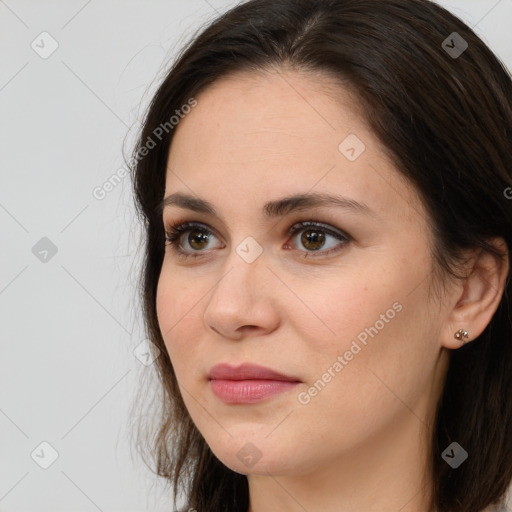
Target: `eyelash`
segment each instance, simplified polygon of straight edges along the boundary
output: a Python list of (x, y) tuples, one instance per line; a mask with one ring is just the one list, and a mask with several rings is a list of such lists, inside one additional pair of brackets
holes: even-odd
[[(165, 241), (180, 259), (199, 258), (204, 257), (206, 251), (197, 251), (189, 252), (181, 249), (179, 240), (184, 233), (196, 229), (204, 234), (210, 235), (214, 233), (203, 224), (194, 222), (186, 222), (166, 226), (165, 235)], [(309, 228), (316, 228), (319, 232), (330, 235), (344, 243), (340, 246), (338, 246), (322, 251), (298, 251), (303, 253), (300, 257), (304, 258), (313, 257), (322, 257), (339, 251), (351, 241), (351, 237), (347, 234), (341, 231), (336, 231), (321, 223), (313, 221), (304, 221), (296, 223), (288, 229), (287, 236), (295, 236), (296, 234)]]

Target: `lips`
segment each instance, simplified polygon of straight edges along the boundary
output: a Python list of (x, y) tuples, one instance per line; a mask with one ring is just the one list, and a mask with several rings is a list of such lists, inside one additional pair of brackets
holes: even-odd
[(239, 366), (233, 367), (227, 364), (219, 364), (214, 366), (210, 371), (208, 375), (210, 388), (215, 395), (226, 404), (251, 404), (268, 399), (273, 396), (289, 390), (293, 388), (301, 382), (298, 378), (280, 373), (268, 368), (262, 366), (245, 363)]
[(266, 367), (247, 363), (245, 363), (239, 366), (233, 367), (227, 364), (219, 364), (212, 367), (208, 375), (209, 380), (214, 380), (218, 379), (238, 381), (243, 380), (270, 380), (277, 381), (300, 382), (298, 378), (279, 373)]

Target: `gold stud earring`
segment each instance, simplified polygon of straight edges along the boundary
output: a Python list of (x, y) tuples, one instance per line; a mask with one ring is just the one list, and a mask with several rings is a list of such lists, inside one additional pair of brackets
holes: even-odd
[(464, 329), (459, 329), (454, 335), (455, 338), (459, 340), (462, 340), (462, 344), (466, 343), (465, 339), (469, 338), (469, 333)]

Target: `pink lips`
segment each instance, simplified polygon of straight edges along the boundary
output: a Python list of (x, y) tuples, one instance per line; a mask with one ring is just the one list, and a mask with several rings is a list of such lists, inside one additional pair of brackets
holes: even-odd
[(268, 368), (251, 364), (245, 363), (239, 366), (233, 367), (227, 364), (219, 364), (214, 366), (210, 371), (208, 375), (213, 393), (224, 402), (230, 404), (249, 404), (258, 402), (277, 394), (289, 390), (301, 382), (299, 379), (279, 373)]

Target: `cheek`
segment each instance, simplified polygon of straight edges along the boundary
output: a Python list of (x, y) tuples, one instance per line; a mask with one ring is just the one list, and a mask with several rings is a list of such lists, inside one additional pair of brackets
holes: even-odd
[[(420, 285), (412, 294), (410, 283), (415, 280), (396, 269), (392, 271), (362, 274), (356, 279), (346, 279), (342, 286), (330, 287), (326, 293), (329, 297), (329, 301), (324, 301), (321, 318), (335, 333), (324, 337), (310, 338), (306, 359), (309, 363), (308, 380), (298, 401), (306, 407), (304, 412), (321, 432), (326, 430), (322, 424), (328, 416), (331, 424), (342, 424), (345, 433), (356, 438), (364, 432), (369, 435), (372, 430), (384, 424), (397, 414), (404, 411), (405, 405), (417, 403), (427, 385), (438, 354), (433, 336), (429, 338), (432, 321), (426, 307), (426, 288)], [(363, 420), (371, 410), (371, 422)]]
[(193, 297), (183, 289), (179, 278), (175, 275), (171, 279), (163, 269), (158, 285), (156, 296), (156, 307), (158, 322), (163, 339), (170, 356), (173, 363), (181, 361), (181, 357), (175, 357), (183, 355), (181, 353), (187, 345), (186, 340), (179, 334), (185, 327), (189, 328), (190, 317), (194, 315), (193, 302)]
[[(302, 340), (307, 347), (308, 377), (312, 380), (317, 380), (330, 369), (338, 375), (351, 373), (351, 378), (342, 385), (349, 385), (357, 397), (357, 389), (366, 390), (370, 384), (368, 379), (369, 369), (391, 382), (409, 377), (414, 381), (414, 371), (421, 367), (422, 361), (435, 356), (435, 346), (427, 341), (428, 334), (432, 329), (432, 320), (428, 315), (426, 286), (419, 286), (411, 293), (412, 283), (420, 282), (424, 275), (415, 268), (399, 268), (397, 264), (389, 261), (381, 265), (364, 265), (365, 271), (345, 270), (332, 280), (310, 284), (305, 295), (308, 305), (316, 314), (307, 317), (314, 322), (307, 330), (305, 322), (301, 322), (297, 313), (296, 329), (302, 332)], [(338, 372), (331, 368), (337, 362)], [(377, 379), (373, 375), (371, 379), (374, 386)], [(319, 326), (315, 331), (311, 329), (312, 325)], [(352, 371), (344, 371), (350, 367)]]
[[(404, 333), (410, 329), (410, 336), (416, 336), (425, 326), (427, 311), (426, 279), (430, 262), (427, 249), (422, 244), (417, 243), (416, 251), (410, 254), (410, 261), (415, 261), (414, 266), (405, 261), (398, 248), (380, 254), (370, 250), (353, 258), (333, 275), (320, 280), (312, 279), (304, 296), (305, 300), (317, 314), (319, 324), (321, 320), (325, 327), (323, 331), (326, 335), (324, 345), (328, 351), (329, 346), (337, 350), (348, 350), (353, 340), (358, 340), (362, 346), (369, 346), (371, 340), (388, 339), (387, 345), (401, 344)], [(378, 348), (379, 343), (372, 343)]]
[[(329, 347), (337, 351), (349, 350), (352, 340), (357, 338), (364, 345), (365, 340), (370, 339), (370, 332), (375, 332), (375, 324), (378, 331), (388, 330), (388, 326), (399, 316), (404, 294), (396, 275), (392, 275), (389, 270), (380, 270), (375, 264), (366, 270), (354, 267), (346, 268), (329, 278), (310, 282), (301, 295), (313, 314), (307, 314), (315, 323), (310, 326), (317, 325), (316, 334), (318, 338), (315, 343), (325, 347), (325, 352), (330, 353)], [(299, 306), (301, 306), (301, 313), (304, 317), (304, 306), (297, 304), (295, 318), (299, 319)], [(303, 333), (309, 332), (305, 327)]]
[(156, 310), (159, 327), (168, 353), (173, 365), (178, 381), (188, 382), (194, 377), (189, 368), (198, 366), (194, 363), (204, 350), (201, 344), (204, 328), (203, 311), (211, 285), (205, 284), (206, 279), (194, 278), (190, 279), (179, 272), (166, 269), (164, 264), (157, 289), (156, 298)]

